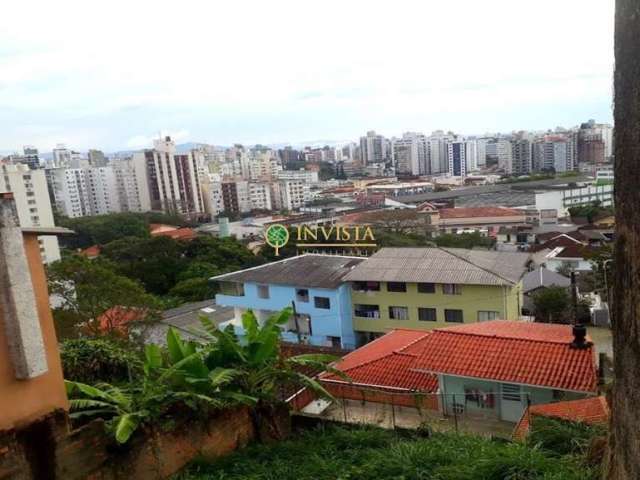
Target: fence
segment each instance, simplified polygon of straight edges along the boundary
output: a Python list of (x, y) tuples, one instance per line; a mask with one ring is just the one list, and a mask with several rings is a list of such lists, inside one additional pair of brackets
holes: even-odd
[[(377, 388), (345, 384), (333, 384), (323, 381), (323, 385), (335, 399), (319, 414), (310, 414), (329, 420), (346, 423), (374, 425), (389, 429), (404, 428), (410, 429), (425, 428), (434, 431), (449, 431), (474, 433), (495, 436), (510, 437), (516, 425), (527, 411), (530, 399), (527, 393), (520, 393), (519, 398), (513, 394), (504, 393), (471, 391), (461, 394), (422, 392), (418, 391), (410, 392), (381, 387)], [(315, 395), (306, 389), (299, 392), (290, 401), (293, 410), (305, 415), (309, 414), (305, 407), (316, 400)]]

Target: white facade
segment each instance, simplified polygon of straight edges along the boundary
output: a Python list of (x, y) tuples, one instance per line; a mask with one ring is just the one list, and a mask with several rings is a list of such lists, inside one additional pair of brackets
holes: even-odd
[(310, 200), (310, 192), (309, 185), (299, 180), (293, 181), (282, 180), (277, 182), (272, 183), (272, 201), (275, 209), (282, 210), (293, 210), (302, 207), (306, 202)]
[(84, 169), (85, 178), (85, 182), (87, 190), (87, 196), (89, 203), (89, 210), (91, 215), (100, 215), (110, 213), (116, 213), (122, 211), (121, 205), (115, 173), (111, 167), (97, 167), (93, 168)]
[(562, 217), (568, 215), (568, 209), (573, 206), (584, 206), (596, 201), (600, 202), (602, 206), (613, 206), (613, 185), (608, 184), (606, 185), (586, 185), (573, 188), (569, 188), (536, 192), (535, 197), (535, 207), (539, 209), (554, 209), (558, 211), (558, 215)]
[[(0, 167), (0, 193), (9, 192), (13, 193), (18, 216), (21, 227), (55, 227), (54, 220), (44, 169), (30, 170), (28, 166), (20, 164), (18, 165), (4, 165)], [(53, 236), (42, 236), (38, 239), (40, 246), (40, 252), (44, 263), (50, 263), (60, 259), (60, 251), (57, 238)]]
[(319, 179), (318, 172), (301, 169), (299, 170), (282, 170), (278, 171), (277, 175), (279, 180), (299, 180), (308, 183), (318, 183)]
[(50, 166), (54, 168), (59, 168), (70, 167), (71, 163), (71, 151), (62, 144), (58, 144), (56, 148), (52, 150), (53, 157)]
[(82, 169), (60, 168), (46, 169), (47, 180), (52, 199), (53, 199), (57, 210), (60, 214), (70, 218), (76, 218), (90, 215), (89, 202), (86, 189), (85, 176)]
[(145, 212), (151, 210), (148, 185), (146, 177), (146, 170), (143, 165), (136, 165), (132, 157), (112, 159), (110, 163), (115, 175), (116, 181), (116, 186), (122, 211), (129, 212)]
[(429, 167), (428, 162), (429, 154), (426, 137), (422, 134), (413, 132), (406, 132), (401, 139), (394, 138), (391, 143), (392, 147), (393, 163), (395, 164), (397, 173), (410, 174), (415, 176), (427, 173)]
[(249, 199), (252, 210), (272, 210), (271, 191), (270, 184), (266, 182), (251, 182), (249, 185)]

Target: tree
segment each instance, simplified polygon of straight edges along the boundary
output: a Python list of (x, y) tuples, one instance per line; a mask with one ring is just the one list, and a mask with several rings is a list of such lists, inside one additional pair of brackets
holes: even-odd
[(614, 120), (616, 128), (615, 149), (615, 171), (616, 240), (615, 255), (614, 300), (611, 311), (612, 315), (614, 360), (614, 383), (611, 398), (611, 419), (607, 479), (632, 480), (640, 478), (640, 388), (640, 301), (640, 179), (640, 156), (637, 149), (640, 144), (640, 3), (636, 0), (616, 0), (615, 29)]
[(72, 255), (52, 264), (48, 267), (48, 281), (50, 294), (57, 297), (61, 302), (61, 306), (53, 310), (55, 322), (65, 320), (72, 323), (76, 333), (81, 326), (90, 335), (115, 334), (120, 322), (115, 318), (110, 317), (101, 325), (98, 319), (107, 311), (120, 312), (135, 311), (139, 313), (138, 320), (152, 320), (157, 317), (159, 305), (157, 299), (146, 293), (140, 284), (114, 272), (112, 265), (102, 260), (89, 260), (81, 256)]
[(117, 239), (130, 236), (143, 238), (149, 236), (148, 223), (141, 214), (125, 213), (115, 213), (106, 215), (75, 218), (71, 219), (67, 218), (60, 221), (60, 225), (68, 228), (74, 231), (76, 235), (61, 238), (63, 245), (71, 249), (84, 248), (96, 244), (102, 245)]
[(102, 255), (113, 263), (119, 273), (140, 282), (148, 292), (157, 295), (166, 295), (177, 282), (177, 276), (186, 267), (186, 262), (183, 257), (183, 248), (177, 240), (164, 236), (141, 238), (129, 237), (116, 240), (105, 245), (102, 250)]
[(566, 323), (569, 319), (567, 315), (571, 307), (571, 301), (569, 293), (565, 287), (553, 286), (541, 289), (533, 295), (533, 302), (536, 321), (548, 323)]
[(570, 262), (564, 261), (563, 261), (557, 270), (557, 273), (566, 277), (569, 278), (571, 277), (571, 274), (574, 270), (574, 268)]

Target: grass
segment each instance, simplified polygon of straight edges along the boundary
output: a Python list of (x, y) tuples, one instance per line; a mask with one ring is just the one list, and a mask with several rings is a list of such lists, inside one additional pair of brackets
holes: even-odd
[(477, 437), (449, 434), (437, 434), (430, 438), (421, 438), (412, 434), (400, 434), (371, 427), (361, 428), (327, 427), (303, 432), (291, 439), (270, 446), (254, 445), (209, 464), (193, 464), (175, 480), (341, 480), (378, 480), (382, 479), (405, 480), (586, 480), (596, 479), (596, 472), (580, 464), (577, 457), (567, 456), (559, 458), (548, 454), (543, 450), (521, 444), (491, 441)]

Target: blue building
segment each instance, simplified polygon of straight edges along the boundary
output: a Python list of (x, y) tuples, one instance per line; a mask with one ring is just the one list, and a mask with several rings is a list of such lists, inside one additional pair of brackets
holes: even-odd
[(242, 314), (249, 309), (253, 310), (259, 321), (263, 321), (272, 314), (294, 304), (297, 313), (284, 328), (283, 339), (290, 342), (302, 341), (313, 345), (330, 346), (351, 349), (355, 348), (355, 337), (352, 321), (351, 287), (342, 281), (343, 277), (361, 262), (364, 258), (311, 254), (306, 254), (259, 266), (211, 278), (220, 284), (220, 292), (216, 297), (216, 303), (222, 306), (234, 307), (235, 313), (232, 323), (238, 334), (242, 334)]

